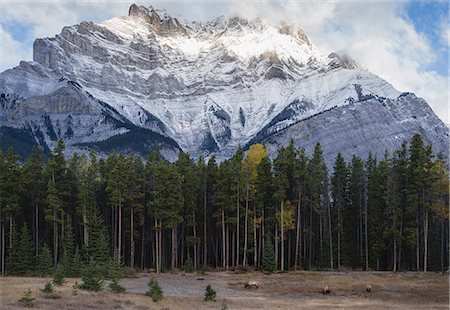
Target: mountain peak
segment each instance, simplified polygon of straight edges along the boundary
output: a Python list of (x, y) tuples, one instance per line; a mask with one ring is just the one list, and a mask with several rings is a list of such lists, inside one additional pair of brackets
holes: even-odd
[(132, 4), (129, 9), (128, 16), (134, 18), (142, 20), (152, 26), (155, 32), (161, 35), (167, 35), (175, 33), (180, 34), (187, 34), (188, 23), (181, 18), (164, 10), (155, 9), (155, 8), (151, 6), (147, 7), (134, 4)]
[[(411, 97), (399, 97), (400, 93), (384, 80), (363, 69), (348, 55), (341, 53), (324, 54), (312, 44), (303, 30), (294, 24), (276, 24), (260, 19), (248, 20), (239, 16), (221, 17), (202, 23), (190, 22), (163, 10), (132, 4), (128, 16), (115, 17), (99, 24), (87, 22), (65, 27), (54, 38), (36, 39), (34, 46), (34, 62), (22, 62), (17, 68), (0, 73), (0, 94), (4, 94), (3, 105), (0, 97), (0, 121), (6, 126), (29, 129), (24, 135), (33, 135), (33, 139), (52, 148), (58, 136), (62, 136), (73, 150), (80, 150), (81, 145), (116, 145), (119, 141), (129, 148), (128, 137), (141, 143), (142, 133), (149, 134), (147, 142), (165, 144), (168, 151), (175, 152), (179, 148), (195, 157), (213, 152), (222, 159), (232, 155), (238, 146), (260, 142), (276, 144), (271, 138), (276, 134), (279, 139), (300, 137), (298, 144), (313, 147), (319, 138), (337, 151), (352, 150), (347, 133), (356, 128), (362, 127), (354, 148), (360, 154), (373, 145), (363, 141), (376, 141), (379, 125), (376, 121), (388, 117), (389, 125), (382, 124), (385, 137), (389, 137), (380, 149), (391, 149), (413, 132), (428, 130), (427, 135), (434, 145), (443, 146), (442, 137), (448, 137), (448, 128), (442, 129), (425, 104)], [(334, 135), (340, 135), (341, 147), (334, 148)], [(24, 113), (31, 109), (37, 112), (32, 115)], [(395, 119), (396, 115), (402, 115), (402, 120)], [(360, 117), (351, 118), (358, 113)]]

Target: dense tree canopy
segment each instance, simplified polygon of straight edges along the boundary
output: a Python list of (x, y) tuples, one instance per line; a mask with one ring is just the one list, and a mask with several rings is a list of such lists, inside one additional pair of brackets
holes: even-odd
[(151, 268), (159, 272), (188, 265), (190, 270), (209, 267), (226, 269), (241, 266), (267, 270), (352, 268), (366, 270), (443, 270), (449, 266), (449, 177), (445, 157), (436, 153), (416, 134), (409, 143), (405, 142), (398, 150), (381, 158), (375, 158), (369, 153), (365, 159), (354, 156), (348, 162), (340, 152), (331, 168), (325, 164), (320, 142), (316, 146), (312, 155), (295, 148), (293, 142), (280, 149), (272, 162), (263, 144), (252, 145), (246, 153), (240, 147), (232, 158), (220, 162), (213, 156), (195, 161), (183, 152), (173, 164), (165, 160), (157, 149), (144, 161), (137, 155), (112, 152), (106, 158), (98, 158), (94, 152), (66, 157), (64, 143), (61, 139), (47, 159), (38, 147), (26, 158), (20, 159), (12, 149), (0, 154), (0, 181), (1, 267), (3, 274), (49, 274), (54, 266), (62, 266), (68, 275), (79, 275), (82, 265), (94, 264), (107, 268), (112, 261), (121, 262), (131, 267)]

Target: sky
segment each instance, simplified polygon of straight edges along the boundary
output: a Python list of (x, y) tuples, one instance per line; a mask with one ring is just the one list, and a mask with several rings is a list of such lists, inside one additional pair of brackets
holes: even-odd
[[(295, 24), (304, 29), (311, 41), (325, 54), (335, 51), (348, 53), (352, 57), (363, 67), (385, 79), (400, 91), (410, 91), (427, 100), (433, 110), (446, 124), (450, 124), (449, 111), (449, 49), (450, 39), (449, 2), (434, 0), (389, 1), (359, 0), (302, 1), (272, 0), (246, 1), (189, 0), (165, 1), (136, 1), (137, 4), (166, 10), (181, 16), (190, 21), (206, 21), (222, 15), (229, 16), (238, 15), (251, 19), (259, 17), (271, 23), (283, 23)], [(77, 24), (83, 21), (99, 22), (116, 16), (127, 15), (129, 7), (134, 1), (96, 1), (82, 0), (76, 1), (54, 0), (40, 1), (2, 0), (0, 22), (0, 71), (17, 66), (21, 60), (32, 60), (32, 46), (36, 38), (51, 37), (59, 33), (64, 26)]]

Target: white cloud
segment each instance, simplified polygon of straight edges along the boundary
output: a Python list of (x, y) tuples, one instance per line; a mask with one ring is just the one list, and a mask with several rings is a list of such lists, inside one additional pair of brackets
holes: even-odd
[(443, 43), (449, 47), (450, 45), (450, 26), (448, 20), (443, 20), (441, 24), (441, 30), (440, 35), (441, 33), (441, 39)]
[[(157, 8), (164, 8), (189, 20), (205, 21), (221, 15), (229, 15), (238, 14), (248, 18), (260, 17), (271, 22), (280, 22), (295, 23), (303, 28), (313, 43), (326, 53), (334, 51), (345, 51), (370, 71), (384, 78), (401, 91), (411, 91), (426, 99), (432, 108), (444, 122), (450, 123), (448, 116), (448, 77), (426, 69), (437, 57), (436, 52), (431, 48), (431, 44), (424, 35), (416, 31), (412, 22), (405, 13), (405, 2), (348, 1), (344, 2), (330, 1), (325, 2), (273, 1), (235, 1), (231, 2), (209, 1), (182, 1), (151, 2)], [(77, 1), (73, 2), (59, 1), (33, 3), (27, 2), (5, 3), (1, 22), (26, 24), (30, 25), (30, 42), (37, 37), (52, 36), (60, 32), (63, 26), (78, 23), (84, 20), (98, 22), (115, 16), (127, 14), (130, 2)], [(2, 37), (7, 37), (6, 44), (2, 42), (2, 50), (11, 57), (3, 61), (0, 70), (18, 63), (19, 57), (30, 59), (32, 46), (27, 46), (27, 50), (23, 50), (23, 43), (14, 41), (6, 32)], [(447, 23), (442, 28), (442, 37), (448, 45), (449, 28)], [(150, 5), (141, 1), (139, 4)]]
[(31, 51), (29, 48), (22, 46), (21, 42), (17, 42), (8, 32), (7, 33), (1, 25), (0, 27), (0, 40), (1, 44), (0, 55), (0, 71), (17, 66), (21, 60), (25, 59), (29, 59), (31, 56)]

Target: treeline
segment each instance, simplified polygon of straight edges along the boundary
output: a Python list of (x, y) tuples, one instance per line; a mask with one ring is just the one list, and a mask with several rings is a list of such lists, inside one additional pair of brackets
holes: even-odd
[(168, 269), (185, 268), (190, 269), (252, 267), (265, 270), (270, 265), (279, 270), (304, 269), (417, 270), (446, 270), (449, 262), (449, 179), (444, 156), (433, 154), (431, 147), (425, 145), (420, 135), (415, 135), (409, 143), (405, 142), (400, 149), (377, 160), (369, 153), (366, 161), (355, 156), (347, 163), (341, 154), (337, 154), (331, 176), (327, 169), (319, 142), (310, 157), (292, 144), (280, 149), (272, 162), (262, 144), (252, 145), (246, 154), (240, 147), (231, 159), (218, 163), (213, 155), (208, 161), (202, 157), (196, 162), (183, 152), (173, 164), (165, 160), (157, 149), (144, 161), (138, 156), (112, 152), (105, 158), (98, 158), (93, 151), (88, 156), (75, 154), (67, 160), (64, 154), (65, 147), (62, 139), (47, 159), (38, 147), (23, 161), (10, 149), (5, 153), (0, 153), (1, 273), (14, 274), (36, 273), (60, 265), (71, 266), (74, 274), (90, 260), (120, 262), (133, 268), (150, 269), (160, 272)]

